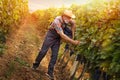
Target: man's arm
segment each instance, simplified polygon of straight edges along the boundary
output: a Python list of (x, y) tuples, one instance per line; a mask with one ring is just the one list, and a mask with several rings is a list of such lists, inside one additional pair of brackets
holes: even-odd
[(64, 39), (67, 43), (68, 42), (72, 44), (77, 45), (79, 44), (79, 41), (75, 40), (72, 39), (67, 36), (62, 32), (59, 33), (59, 34), (63, 40)]
[(61, 38), (65, 40), (65, 41), (75, 45), (78, 45), (79, 43), (79, 41), (75, 40), (74, 40), (70, 38), (66, 35), (64, 34), (62, 29), (63, 28), (59, 27), (56, 26), (55, 28), (57, 32), (60, 36)]
[(75, 45), (78, 45), (79, 43), (79, 41), (75, 40), (74, 40), (70, 38), (66, 35), (65, 35), (61, 26), (62, 25), (60, 21), (56, 18), (54, 21), (54, 27), (57, 32), (64, 41), (65, 39), (65, 41)]
[(73, 21), (72, 26), (72, 37), (74, 40), (75, 35), (76, 27), (75, 21)]

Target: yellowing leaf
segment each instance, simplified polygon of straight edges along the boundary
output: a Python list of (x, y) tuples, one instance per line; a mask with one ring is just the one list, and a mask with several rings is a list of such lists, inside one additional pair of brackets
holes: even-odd
[(111, 40), (109, 39), (107, 39), (102, 43), (102, 47), (104, 47), (108, 46), (111, 42)]

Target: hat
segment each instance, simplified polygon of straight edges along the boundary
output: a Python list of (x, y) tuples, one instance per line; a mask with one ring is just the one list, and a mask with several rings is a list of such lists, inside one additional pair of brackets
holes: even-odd
[(71, 18), (75, 18), (75, 16), (72, 12), (71, 10), (65, 10), (63, 13), (63, 15), (65, 15)]

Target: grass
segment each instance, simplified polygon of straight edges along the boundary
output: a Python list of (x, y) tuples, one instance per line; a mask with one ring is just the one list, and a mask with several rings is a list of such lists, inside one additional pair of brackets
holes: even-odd
[(30, 65), (25, 61), (18, 57), (16, 57), (15, 60), (17, 62), (21, 65), (19, 66), (23, 66), (30, 67)]
[(11, 61), (8, 65), (8, 69), (5, 74), (5, 77), (8, 78), (10, 77), (15, 70), (15, 65), (14, 61)]
[(0, 56), (2, 56), (3, 55), (6, 48), (5, 44), (0, 44)]

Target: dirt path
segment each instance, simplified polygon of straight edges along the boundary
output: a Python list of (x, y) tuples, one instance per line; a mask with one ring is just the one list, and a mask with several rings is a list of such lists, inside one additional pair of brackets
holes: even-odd
[[(14, 33), (10, 34), (9, 38), (7, 40), (7, 44), (6, 42), (7, 48), (7, 49), (5, 53), (1, 58), (0, 56), (0, 80), (48, 80), (45, 74), (47, 72), (47, 68), (50, 58), (50, 51), (48, 51), (48, 53), (46, 57), (42, 60), (41, 65), (38, 69), (38, 71), (33, 71), (31, 68), (32, 64), (34, 61), (38, 53), (39, 49), (41, 46), (44, 38), (45, 32), (41, 30), (37, 30), (36, 20), (29, 16), (24, 20), (23, 21), (19, 28)], [(65, 74), (65, 70), (64, 72), (61, 71), (59, 66), (56, 66), (55, 72), (57, 80), (68, 80), (63, 75)]]

